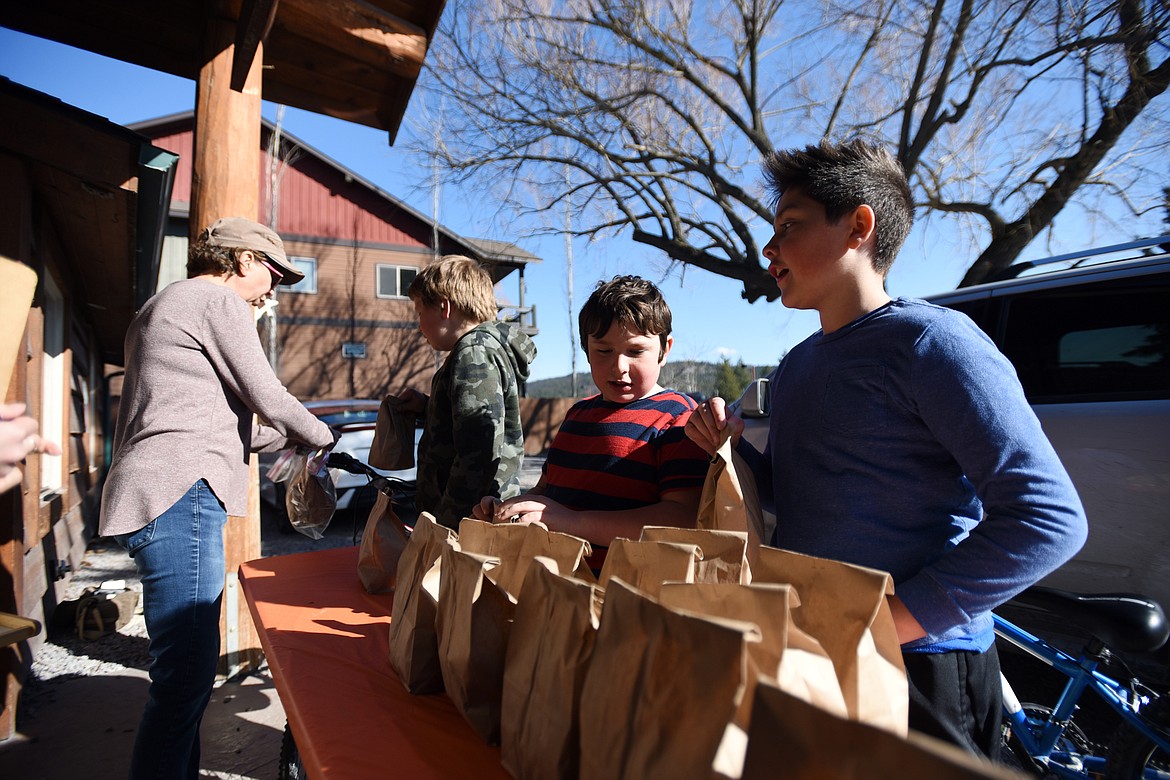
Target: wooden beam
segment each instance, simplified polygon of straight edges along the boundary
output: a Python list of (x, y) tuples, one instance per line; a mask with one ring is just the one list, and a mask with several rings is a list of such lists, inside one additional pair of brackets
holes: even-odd
[(252, 63), (257, 59), (259, 46), (264, 42), (274, 22), (279, 0), (243, 0), (240, 16), (237, 26), (233, 59), (231, 88), (236, 91), (243, 92)]
[(418, 77), (429, 45), (426, 30), (362, 0), (283, 0), (276, 24), (334, 50), (388, 72), (409, 77)]
[[(259, 209), (262, 43), (258, 45), (242, 92), (230, 88), (237, 26), (228, 19), (209, 18), (205, 40), (205, 61), (197, 81), (190, 227), (192, 241), (209, 224), (220, 217), (240, 216), (257, 220)], [(253, 456), (250, 467), (249, 507), (247, 517), (229, 517), (224, 533), (226, 573), (221, 626), (221, 671), (228, 675), (258, 666), (263, 653), (244, 598), (239, 598), (237, 571), (241, 563), (261, 557), (258, 491), (258, 467)]]

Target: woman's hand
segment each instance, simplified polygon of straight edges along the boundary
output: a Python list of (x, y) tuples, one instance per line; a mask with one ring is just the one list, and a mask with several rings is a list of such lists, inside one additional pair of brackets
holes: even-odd
[(744, 422), (738, 417), (728, 412), (723, 397), (715, 397), (701, 404), (690, 416), (685, 428), (686, 435), (709, 455), (714, 455), (722, 444), (725, 429), (732, 428), (732, 446), (737, 445), (744, 428)]

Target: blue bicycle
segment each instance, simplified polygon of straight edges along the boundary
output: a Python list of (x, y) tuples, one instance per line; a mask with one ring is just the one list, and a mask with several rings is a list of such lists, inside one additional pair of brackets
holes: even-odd
[[(1004, 719), (1005, 760), (1013, 757), (1020, 768), (1035, 775), (1062, 778), (1104, 778), (1108, 780), (1134, 780), (1138, 778), (1170, 778), (1170, 694), (1148, 687), (1131, 674), (1110, 649), (1137, 653), (1154, 652), (1166, 642), (1170, 629), (1161, 606), (1145, 597), (1126, 594), (1079, 594), (1033, 586), (1013, 601), (1054, 614), (1085, 631), (1090, 637), (1077, 659), (1000, 617), (995, 615), (996, 634), (1064, 675), (1068, 680), (1054, 707), (1020, 702), (1007, 680), (1003, 677)], [(1094, 745), (1072, 720), (1084, 692), (1091, 691), (1121, 717), (1121, 724), (1104, 750)], [(1109, 663), (1121, 666), (1129, 678), (1125, 683), (1109, 677), (1100, 669)]]

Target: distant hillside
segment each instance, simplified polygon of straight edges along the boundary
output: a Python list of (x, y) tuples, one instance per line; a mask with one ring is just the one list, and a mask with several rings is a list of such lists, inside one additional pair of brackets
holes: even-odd
[[(716, 381), (716, 377), (720, 364), (700, 361), (668, 361), (663, 368), (659, 381), (662, 386), (689, 393), (699, 394), (705, 397), (712, 395)], [(570, 374), (560, 377), (531, 381), (527, 384), (527, 396), (545, 398), (568, 397), (572, 396)], [(584, 364), (578, 375), (578, 398), (595, 394), (597, 390), (592, 382), (588, 366)], [(763, 376), (772, 370), (776, 365), (756, 366), (756, 376)]]

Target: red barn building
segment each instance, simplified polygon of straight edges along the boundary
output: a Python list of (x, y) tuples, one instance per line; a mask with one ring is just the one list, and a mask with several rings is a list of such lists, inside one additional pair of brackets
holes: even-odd
[[(405, 292), (418, 270), (438, 255), (461, 254), (483, 261), (498, 284), (515, 272), (516, 295), (511, 303), (501, 303), (501, 312), (531, 335), (536, 334), (535, 310), (524, 302), (524, 266), (539, 259), (508, 243), (468, 239), (456, 234), (301, 141), (283, 132), (275, 145), (276, 127), (265, 119), (261, 135), (261, 213), (284, 239), (287, 253), (306, 275), (296, 287), (278, 289), (274, 334), (269, 316), (260, 323), (279, 375), (290, 391), (302, 401), (352, 397), (375, 398), (410, 385), (426, 392), (440, 359), (418, 333), (413, 307)], [(189, 112), (131, 125), (131, 129), (151, 139), (155, 145), (180, 155), (158, 287), (185, 277), (193, 145), (193, 114)]]

